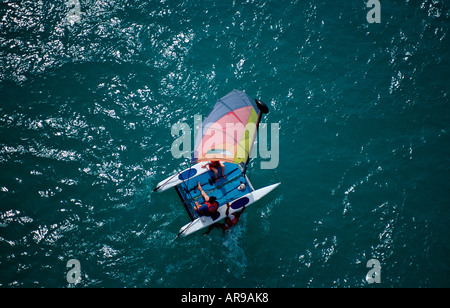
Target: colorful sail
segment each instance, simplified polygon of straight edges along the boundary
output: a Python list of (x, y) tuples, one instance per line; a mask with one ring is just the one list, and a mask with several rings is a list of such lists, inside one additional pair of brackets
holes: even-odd
[(242, 91), (235, 90), (218, 100), (211, 112), (203, 122), (197, 133), (196, 142), (192, 159), (194, 163), (204, 161), (219, 160), (239, 164), (246, 163), (251, 151), (257, 131), (257, 123), (259, 111), (254, 102)]

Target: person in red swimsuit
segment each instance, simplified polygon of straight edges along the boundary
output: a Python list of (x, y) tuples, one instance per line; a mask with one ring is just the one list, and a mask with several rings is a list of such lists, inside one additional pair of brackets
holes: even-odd
[(200, 182), (198, 184), (198, 188), (205, 202), (203, 204), (199, 204), (199, 201), (195, 202), (194, 210), (201, 216), (210, 216), (215, 213), (217, 212), (219, 205), (217, 201), (216, 202), (216, 197), (207, 195), (202, 188)]
[(227, 203), (226, 217), (224, 223), (216, 223), (212, 225), (208, 228), (207, 232), (204, 233), (205, 236), (207, 236), (213, 228), (220, 228), (225, 232), (238, 223), (240, 218), (243, 213), (245, 209), (245, 204), (243, 207), (241, 211), (240, 212), (236, 212), (230, 215), (229, 212), (230, 205), (231, 204)]
[(218, 182), (218, 169), (221, 168), (222, 176), (225, 180), (226, 178), (224, 174), (225, 169), (225, 165), (222, 162), (218, 161), (211, 161), (211, 162), (206, 164), (201, 167), (203, 168), (207, 168), (205, 167), (209, 166), (209, 169), (214, 172), (216, 182), (217, 180)]

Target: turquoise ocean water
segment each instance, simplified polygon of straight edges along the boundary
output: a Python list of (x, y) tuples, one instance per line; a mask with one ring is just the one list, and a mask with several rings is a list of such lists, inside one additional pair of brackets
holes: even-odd
[[(73, 287), (66, 279), (68, 260), (79, 259), (82, 279), (75, 287), (373, 287), (366, 280), (368, 260), (377, 258), (381, 267), (381, 287), (450, 287), (450, 103), (450, 32), (450, 2), (442, 0), (381, 0), (380, 24), (368, 24), (366, 0), (228, 1), (122, 0), (0, 1), (0, 287)], [(280, 181), (283, 185), (247, 210), (237, 227), (224, 235), (215, 229), (208, 238), (198, 234), (172, 242), (180, 227), (190, 221), (173, 189), (160, 195), (151, 193), (156, 184), (174, 172), (188, 166), (188, 160), (171, 157), (171, 126), (181, 120), (192, 126), (196, 114), (206, 116), (215, 101), (235, 88), (267, 103), (271, 112), (263, 121), (279, 124), (279, 164), (276, 170), (261, 170), (259, 157), (251, 161), (248, 174), (256, 189)]]

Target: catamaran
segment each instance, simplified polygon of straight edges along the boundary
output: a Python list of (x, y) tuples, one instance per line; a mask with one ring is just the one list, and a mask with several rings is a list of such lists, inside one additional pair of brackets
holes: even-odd
[[(234, 90), (217, 101), (213, 108), (198, 130), (190, 167), (175, 174), (159, 183), (153, 191), (162, 192), (171, 188), (175, 189), (191, 221), (181, 228), (177, 236), (187, 236), (212, 225), (226, 218), (227, 203), (229, 205), (228, 215), (241, 211), (244, 206), (248, 207), (269, 193), (282, 183), (278, 183), (255, 190), (246, 173), (252, 149), (258, 130), (262, 115), (268, 113), (268, 107), (258, 99), (252, 100), (245, 92)], [(209, 216), (203, 216), (195, 210), (196, 203), (203, 203), (203, 198), (201, 192), (198, 188), (199, 184), (207, 196), (214, 196), (218, 205), (217, 211)], [(208, 162), (218, 162), (223, 166), (219, 177), (208, 166)]]

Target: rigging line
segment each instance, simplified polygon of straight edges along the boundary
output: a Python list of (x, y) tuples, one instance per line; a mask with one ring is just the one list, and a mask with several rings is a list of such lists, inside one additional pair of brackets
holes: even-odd
[(191, 215), (189, 216), (193, 219), (191, 220), (196, 220), (193, 218), (194, 216), (198, 217), (197, 214), (192, 211), (190, 206), (188, 204), (187, 205), (188, 201), (192, 201), (193, 199), (192, 195), (189, 192), (189, 194), (191, 197), (191, 199), (189, 199), (187, 198), (186, 189), (183, 189), (183, 191), (180, 190), (180, 193), (184, 193), (183, 198), (184, 199), (182, 203), (184, 207), (188, 210)]
[(234, 188), (225, 193), (220, 199), (217, 200), (219, 200), (223, 199), (226, 195), (233, 191), (237, 189), (243, 184), (245, 184), (244, 182), (240, 181), (240, 184)]
[[(242, 121), (234, 114), (234, 110), (236, 109), (233, 109), (226, 104), (222, 99), (218, 99), (218, 101), (219, 101), (227, 108), (231, 111), (236, 118), (238, 118), (238, 119), (242, 124)], [(244, 103), (245, 107), (251, 107), (255, 109), (256, 110), (257, 110), (253, 104), (251, 102), (250, 106), (243, 98), (239, 96), (239, 97), (242, 101)]]
[(196, 221), (196, 219), (192, 221), (191, 221), (186, 228), (182, 229), (178, 234), (172, 241), (171, 243), (172, 243), (182, 234), (188, 229), (190, 228), (192, 224)]
[[(187, 192), (191, 198), (190, 200), (194, 199), (193, 198), (191, 193), (189, 189), (187, 188), (189, 188), (188, 184), (189, 186), (189, 182), (191, 178), (190, 176), (187, 182), (183, 180), (182, 182), (185, 186), (184, 190), (187, 191)], [(189, 170), (190, 170), (192, 166), (192, 162), (190, 159), (189, 166)], [(184, 205), (188, 206), (187, 205), (186, 203), (188, 199), (186, 198), (187, 199), (183, 202), (183, 206)], [(191, 212), (192, 214), (192, 211)]]
[[(223, 176), (219, 176), (217, 179), (228, 176), (234, 172), (238, 170), (238, 168), (236, 168), (232, 170), (228, 172), (228, 173)], [(208, 182), (201, 184), (200, 183), (201, 187), (202, 187), (207, 184), (211, 184), (209, 185), (213, 186), (211, 185), (215, 183), (210, 180), (212, 179), (209, 179)], [(190, 191), (194, 191), (199, 187), (195, 186), (192, 188), (188, 190)], [(188, 189), (188, 187), (185, 188)]]
[[(183, 183), (184, 183), (186, 184), (186, 188), (188, 188), (188, 186), (189, 182), (192, 177), (191, 175), (188, 179), (187, 184), (183, 179)], [(192, 165), (192, 161), (190, 158), (189, 163), (189, 170), (191, 169)]]
[[(188, 200), (191, 201), (193, 200), (192, 194), (191, 193), (189, 189), (188, 191), (188, 185), (190, 178), (189, 178), (186, 184), (185, 180), (181, 182), (184, 183), (186, 188), (183, 190), (187, 191), (191, 199), (187, 199), (187, 197), (183, 202), (183, 206), (185, 206), (190, 208), (187, 204)], [(196, 214), (195, 216), (197, 216), (197, 219), (193, 219), (188, 225), (187, 227), (180, 231), (177, 235), (172, 241), (171, 243), (172, 243), (182, 234), (191, 227), (194, 222), (199, 218)], [(190, 160), (190, 165), (189, 169), (191, 169), (192, 164), (192, 160)], [(194, 217), (194, 213), (191, 212), (193, 211), (190, 211), (193, 217)]]
[[(241, 178), (240, 174), (239, 176), (235, 177), (228, 181), (210, 190), (204, 192), (208, 194), (212, 193), (217, 190), (223, 187), (228, 184), (233, 182)], [(191, 199), (186, 199), (186, 201), (195, 201), (201, 198), (203, 196), (200, 194), (194, 196), (193, 198), (191, 194)], [(225, 195), (229, 193), (227, 192), (226, 192)]]
[[(224, 106), (230, 110), (229, 114), (232, 114), (237, 120), (243, 124), (244, 124), (242, 120), (236, 115), (234, 111), (237, 109), (234, 110), (230, 108), (232, 107), (230, 107), (221, 99), (219, 99), (219, 100)], [(242, 108), (248, 107), (248, 105), (247, 105), (244, 107)], [(245, 101), (244, 102), (245, 104)]]

